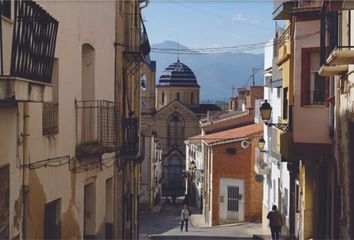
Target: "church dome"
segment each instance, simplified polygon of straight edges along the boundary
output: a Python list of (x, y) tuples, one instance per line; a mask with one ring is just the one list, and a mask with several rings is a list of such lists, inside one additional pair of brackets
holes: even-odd
[(172, 64), (167, 67), (161, 75), (159, 79), (159, 84), (157, 85), (162, 87), (164, 86), (179, 87), (200, 87), (197, 81), (196, 77), (191, 69), (186, 65), (182, 63), (178, 60), (177, 62)]

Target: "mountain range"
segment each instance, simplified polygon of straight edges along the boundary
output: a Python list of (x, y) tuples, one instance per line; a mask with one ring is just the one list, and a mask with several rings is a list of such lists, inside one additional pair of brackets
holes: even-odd
[(235, 87), (235, 88), (248, 86), (253, 83), (251, 77), (253, 67), (258, 68), (259, 69), (255, 75), (255, 81), (256, 85), (263, 85), (263, 68), (264, 56), (263, 54), (239, 53), (230, 54), (230, 53), (183, 55), (161, 53), (155, 52), (157, 48), (176, 49), (184, 50), (189, 48), (185, 46), (172, 41), (164, 41), (163, 43), (153, 44), (152, 45), (151, 59), (156, 61), (157, 68), (156, 71), (156, 81), (158, 82), (160, 76), (164, 69), (168, 67), (171, 64), (176, 62), (179, 56), (180, 61), (190, 67), (196, 76), (199, 84), (201, 87), (201, 102), (207, 102), (226, 101), (233, 95), (232, 88)]

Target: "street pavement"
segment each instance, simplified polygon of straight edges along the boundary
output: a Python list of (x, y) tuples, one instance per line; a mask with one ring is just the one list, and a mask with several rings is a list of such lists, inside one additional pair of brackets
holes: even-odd
[(260, 223), (248, 223), (248, 222), (210, 227), (206, 226), (203, 222), (202, 214), (197, 213), (197, 209), (192, 209), (192, 215), (190, 220), (188, 232), (180, 231), (180, 215), (181, 209), (180, 205), (164, 204), (158, 212), (150, 213), (144, 213), (140, 215), (140, 230), (139, 237), (144, 240), (159, 239), (177, 240), (184, 239), (198, 240), (207, 239), (224, 240), (237, 239), (254, 239), (254, 235), (269, 235), (268, 229), (263, 229)]

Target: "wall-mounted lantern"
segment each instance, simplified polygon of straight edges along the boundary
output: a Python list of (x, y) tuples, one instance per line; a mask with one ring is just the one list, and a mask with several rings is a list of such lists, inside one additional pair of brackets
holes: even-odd
[(289, 127), (289, 125), (288, 124), (280, 123), (270, 123), (272, 108), (270, 104), (269, 104), (267, 100), (266, 101), (265, 99), (260, 108), (260, 112), (262, 120), (264, 121), (265, 125), (269, 126), (273, 126), (283, 131), (288, 131)]

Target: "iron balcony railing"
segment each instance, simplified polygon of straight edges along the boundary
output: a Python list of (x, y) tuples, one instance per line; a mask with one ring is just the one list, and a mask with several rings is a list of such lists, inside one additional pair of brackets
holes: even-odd
[(123, 152), (128, 155), (137, 155), (139, 151), (139, 137), (138, 133), (139, 127), (139, 122), (137, 118), (135, 117), (130, 117), (126, 119), (125, 120), (124, 126), (125, 130), (124, 147)]
[(111, 152), (115, 151), (116, 143), (115, 116), (115, 106), (114, 102), (103, 100), (93, 100), (91, 101), (75, 101), (76, 119), (76, 134), (77, 140), (76, 153), (77, 157), (89, 155), (99, 155), (107, 152)]
[(52, 71), (58, 26), (58, 21), (55, 19), (35, 2), (23, 0), (24, 1), (14, 1), (14, 21), (12, 43), (11, 60), (10, 75), (40, 82), (51, 83)]

